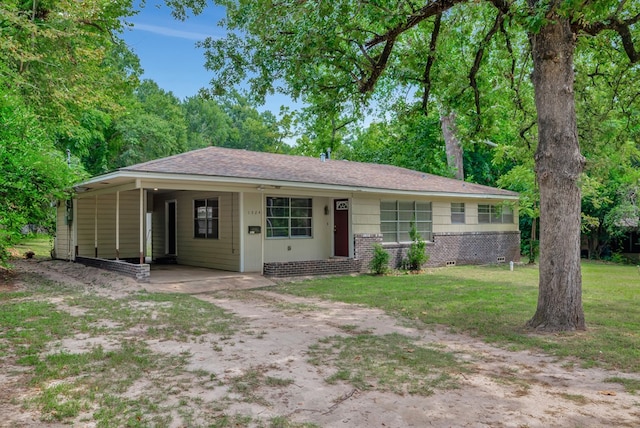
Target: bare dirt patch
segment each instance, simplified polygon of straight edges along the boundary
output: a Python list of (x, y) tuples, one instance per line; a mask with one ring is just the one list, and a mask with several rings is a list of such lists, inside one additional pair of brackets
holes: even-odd
[[(94, 321), (102, 326), (100, 335), (87, 332), (51, 343), (49, 352), (86, 352), (98, 345), (110, 350), (124, 338), (140, 337), (152, 355), (174, 356), (183, 362), (179, 370), (151, 371), (122, 390), (122, 399), (139, 401), (152, 397), (160, 419), (142, 419), (142, 425), (181, 426), (317, 426), (327, 427), (362, 426), (394, 427), (451, 426), (483, 427), (602, 426), (640, 426), (640, 396), (625, 392), (622, 385), (604, 382), (606, 378), (621, 377), (639, 379), (639, 375), (584, 368), (534, 352), (514, 352), (494, 347), (471, 337), (451, 334), (444, 329), (428, 330), (407, 327), (378, 310), (340, 303), (283, 295), (265, 289), (200, 293), (196, 297), (231, 312), (243, 322), (238, 331), (229, 335), (208, 333), (188, 338), (147, 337), (134, 329), (120, 331), (107, 319)], [(436, 347), (445, 352), (452, 352), (466, 369), (451, 374), (458, 388), (437, 389), (430, 395), (389, 392), (373, 379), (364, 379), (364, 387), (345, 380), (328, 381), (338, 370), (335, 365), (312, 360), (312, 348), (332, 337), (354, 337), (362, 334), (381, 336), (396, 334), (411, 337), (415, 346)], [(143, 288), (135, 281), (110, 273), (65, 262), (40, 262), (25, 260), (17, 263), (18, 284), (33, 274), (63, 283), (84, 293), (112, 299), (122, 299)], [(56, 426), (50, 422), (43, 422), (37, 408), (24, 408), (23, 403), (38, 392), (27, 385), (30, 374), (11, 357), (2, 357), (0, 375), (0, 426)], [(62, 421), (77, 426), (95, 426), (94, 409), (89, 409), (75, 419)], [(84, 312), (60, 299), (48, 299), (61, 309), (82, 317)]]

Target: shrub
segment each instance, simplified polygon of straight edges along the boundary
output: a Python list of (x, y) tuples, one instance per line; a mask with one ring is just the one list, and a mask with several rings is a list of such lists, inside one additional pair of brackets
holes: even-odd
[(407, 257), (403, 262), (403, 266), (409, 270), (414, 271), (419, 271), (424, 264), (429, 260), (429, 256), (426, 253), (426, 243), (418, 232), (414, 221), (411, 224), (410, 235), (412, 243), (407, 253)]
[(389, 253), (386, 252), (380, 244), (373, 244), (374, 252), (373, 257), (369, 264), (369, 267), (371, 271), (378, 275), (384, 274), (389, 270), (388, 265), (390, 257)]

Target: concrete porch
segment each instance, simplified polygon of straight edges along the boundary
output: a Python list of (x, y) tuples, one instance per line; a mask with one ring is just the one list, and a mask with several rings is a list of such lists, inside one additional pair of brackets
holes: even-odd
[(239, 290), (263, 287), (275, 285), (274, 282), (257, 273), (242, 273), (172, 264), (162, 265), (151, 264), (151, 276), (148, 282), (141, 285), (149, 292), (169, 292), (191, 294), (196, 294), (227, 290)]

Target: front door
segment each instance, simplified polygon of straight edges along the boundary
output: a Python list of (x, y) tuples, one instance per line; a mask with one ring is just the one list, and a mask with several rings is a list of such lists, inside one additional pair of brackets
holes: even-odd
[(338, 200), (334, 200), (334, 256), (349, 257), (349, 201), (345, 199)]
[(176, 236), (177, 232), (176, 223), (177, 218), (176, 211), (176, 201), (168, 201), (166, 204), (166, 255), (176, 255)]

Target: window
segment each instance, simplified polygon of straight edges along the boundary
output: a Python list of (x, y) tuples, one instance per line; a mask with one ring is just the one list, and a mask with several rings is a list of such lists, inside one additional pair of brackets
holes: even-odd
[(219, 232), (218, 228), (219, 224), (219, 213), (218, 198), (212, 198), (210, 199), (206, 199), (194, 200), (194, 238), (217, 239), (219, 238)]
[(428, 241), (432, 240), (432, 210), (430, 202), (398, 201), (381, 201), (380, 207), (381, 217), (381, 230), (383, 237), (383, 242), (407, 242), (411, 241), (409, 233), (411, 227), (411, 223), (415, 222), (417, 230), (423, 238)]
[(503, 223), (505, 224), (514, 222), (513, 210), (507, 206), (500, 206), (485, 204), (478, 204), (478, 222), (486, 224), (498, 224)]
[(465, 203), (451, 203), (451, 224), (465, 224)]
[(266, 238), (308, 238), (312, 237), (312, 198), (266, 197)]

